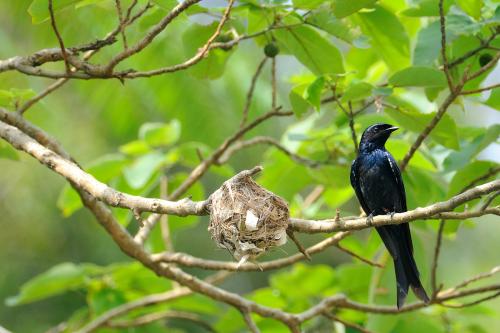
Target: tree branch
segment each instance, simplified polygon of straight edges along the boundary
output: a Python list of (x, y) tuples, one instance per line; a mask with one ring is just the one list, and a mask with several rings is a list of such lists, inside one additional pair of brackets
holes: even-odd
[[(305, 259), (304, 255), (301, 253), (297, 253), (288, 257), (260, 263), (258, 265), (253, 263), (248, 262), (238, 266), (237, 262), (218, 261), (198, 258), (192, 256), (184, 253), (172, 253), (165, 252), (157, 254), (153, 254), (152, 259), (159, 262), (173, 263), (188, 267), (195, 267), (210, 270), (239, 271), (265, 271), (277, 269), (288, 266)], [(340, 232), (306, 249), (306, 253), (310, 255), (322, 252), (329, 247), (337, 244), (343, 239), (348, 236), (351, 232)]]
[(446, 37), (445, 18), (443, 4), (444, 0), (439, 0), (439, 12), (440, 20), (441, 42), (441, 54), (443, 62), (443, 70), (445, 74), (450, 92), (454, 92), (455, 88), (453, 82), (449, 69), (448, 61), (446, 51)]

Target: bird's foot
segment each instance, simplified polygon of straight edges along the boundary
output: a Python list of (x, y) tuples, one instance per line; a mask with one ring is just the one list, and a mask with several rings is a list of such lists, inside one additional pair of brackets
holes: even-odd
[(391, 219), (392, 222), (394, 216), (396, 212), (394, 211), (390, 212), (387, 214), (390, 215)]
[(374, 217), (373, 213), (370, 213), (367, 217), (366, 222), (368, 226), (372, 226), (373, 224), (373, 215)]

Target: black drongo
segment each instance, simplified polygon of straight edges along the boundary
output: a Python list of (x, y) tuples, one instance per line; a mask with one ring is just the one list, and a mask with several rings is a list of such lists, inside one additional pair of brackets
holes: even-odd
[[(400, 170), (394, 158), (385, 148), (385, 144), (392, 132), (399, 128), (386, 124), (375, 124), (365, 130), (360, 141), (358, 157), (352, 162), (350, 180), (361, 206), (370, 220), (377, 215), (391, 214), (407, 211), (405, 190)], [(410, 286), (417, 297), (427, 303), (429, 299), (419, 279), (419, 274), (413, 254), (412, 240), (408, 223), (375, 227), (383, 242), (394, 260), (395, 272), (397, 283), (397, 307), (402, 308)]]

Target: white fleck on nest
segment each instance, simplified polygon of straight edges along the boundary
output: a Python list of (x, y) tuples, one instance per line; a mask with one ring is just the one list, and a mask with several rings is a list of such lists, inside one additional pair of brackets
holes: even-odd
[(286, 234), (289, 218), (289, 211), (287, 203), (280, 197), (260, 186), (250, 177), (263, 169), (260, 167), (256, 167), (251, 170), (243, 171), (227, 181), (215, 192), (211, 195), (210, 222), (208, 229), (218, 246), (227, 249), (239, 263), (240, 265), (249, 260), (251, 261), (271, 247), (280, 246), (286, 243)]

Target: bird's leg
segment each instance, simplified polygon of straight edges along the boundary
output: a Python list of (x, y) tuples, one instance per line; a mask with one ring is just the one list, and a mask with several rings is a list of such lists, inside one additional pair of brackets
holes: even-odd
[(373, 224), (373, 212), (371, 213), (367, 216), (366, 222), (368, 226), (372, 226)]
[(394, 215), (396, 212), (394, 211), (390, 212), (387, 214), (390, 215), (391, 219), (392, 222)]

